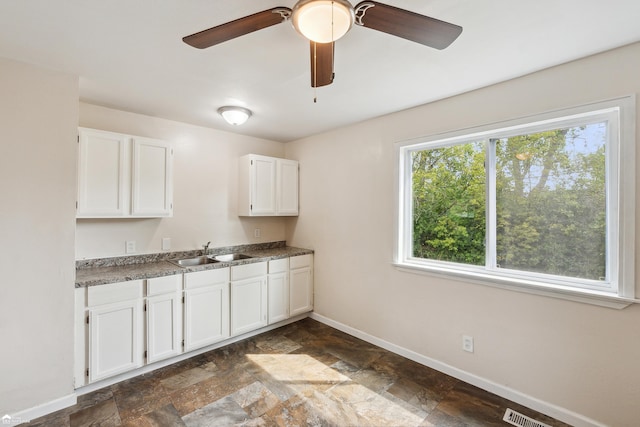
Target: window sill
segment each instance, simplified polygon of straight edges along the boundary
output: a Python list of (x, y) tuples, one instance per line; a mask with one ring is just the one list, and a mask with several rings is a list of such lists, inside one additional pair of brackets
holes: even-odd
[(617, 309), (623, 309), (632, 304), (640, 304), (640, 299), (628, 298), (605, 292), (585, 289), (578, 289), (564, 286), (547, 284), (528, 280), (521, 280), (495, 275), (453, 269), (396, 262), (392, 264), (400, 271), (417, 274), (448, 278), (497, 288), (543, 296)]

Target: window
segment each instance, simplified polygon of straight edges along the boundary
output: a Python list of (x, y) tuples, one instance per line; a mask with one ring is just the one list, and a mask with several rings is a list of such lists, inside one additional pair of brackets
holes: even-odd
[(396, 266), (434, 273), (452, 275), (488, 284), (577, 299), (597, 300), (599, 304), (616, 306), (623, 301), (632, 302), (634, 297), (634, 236), (635, 182), (634, 100), (630, 97), (428, 139), (396, 144), (399, 163)]

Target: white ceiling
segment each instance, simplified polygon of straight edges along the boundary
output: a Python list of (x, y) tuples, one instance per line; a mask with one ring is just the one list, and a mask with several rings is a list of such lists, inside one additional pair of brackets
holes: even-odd
[[(80, 99), (90, 103), (280, 141), (291, 140), (451, 96), (619, 46), (640, 41), (640, 0), (389, 0), (384, 3), (461, 25), (464, 33), (448, 48), (441, 51), (358, 26), (336, 43), (335, 83), (317, 90), (318, 103), (313, 104), (314, 90), (310, 87), (308, 43), (287, 22), (201, 51), (182, 43), (182, 37), (222, 23), (277, 6), (293, 7), (295, 0), (0, 0), (0, 56), (80, 75)], [(241, 105), (253, 110), (254, 116), (242, 127), (228, 126), (215, 112), (222, 105)]]

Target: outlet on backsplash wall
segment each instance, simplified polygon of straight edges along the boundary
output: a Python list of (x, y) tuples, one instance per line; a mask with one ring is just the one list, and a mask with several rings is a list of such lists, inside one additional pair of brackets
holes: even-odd
[(165, 237), (166, 238), (162, 238), (161, 248), (163, 251), (167, 251), (171, 249), (171, 238)]
[(125, 244), (125, 253), (128, 254), (134, 254), (136, 251), (136, 241), (132, 240), (128, 240)]

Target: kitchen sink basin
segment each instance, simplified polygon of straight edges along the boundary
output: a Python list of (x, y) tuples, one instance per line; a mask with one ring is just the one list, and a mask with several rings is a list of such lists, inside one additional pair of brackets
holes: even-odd
[(229, 254), (217, 255), (213, 257), (214, 260), (222, 262), (226, 262), (239, 260), (253, 258), (250, 256), (239, 253), (231, 253)]
[(197, 257), (188, 258), (182, 259), (170, 260), (168, 261), (172, 263), (182, 267), (195, 266), (216, 263), (220, 261), (209, 257), (203, 256), (199, 256)]

